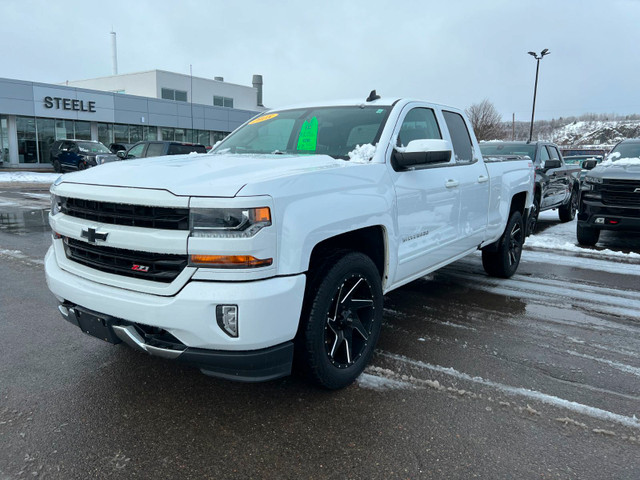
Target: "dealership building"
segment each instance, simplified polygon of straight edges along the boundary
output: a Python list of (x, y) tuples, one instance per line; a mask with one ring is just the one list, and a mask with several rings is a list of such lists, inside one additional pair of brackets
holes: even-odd
[(251, 87), (226, 82), (220, 77), (209, 79), (158, 70), (69, 82), (59, 85), (0, 78), (0, 168), (50, 167), (50, 148), (55, 140), (69, 138), (99, 141), (108, 146), (112, 143), (130, 144), (144, 140), (169, 140), (212, 145), (249, 119), (265, 109), (262, 104), (262, 77), (254, 74)]

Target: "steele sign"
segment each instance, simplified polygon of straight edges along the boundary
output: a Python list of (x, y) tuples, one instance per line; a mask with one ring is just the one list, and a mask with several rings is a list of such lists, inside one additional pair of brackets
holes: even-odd
[(95, 101), (86, 101), (82, 100), (47, 96), (44, 99), (44, 107), (50, 109), (54, 108), (60, 110), (67, 110), (96, 113)]

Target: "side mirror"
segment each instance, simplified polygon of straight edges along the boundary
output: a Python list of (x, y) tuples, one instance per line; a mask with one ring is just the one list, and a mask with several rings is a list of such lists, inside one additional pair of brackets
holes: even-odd
[(392, 164), (396, 170), (405, 170), (416, 166), (437, 163), (449, 163), (452, 153), (452, 147), (449, 141), (438, 139), (419, 139), (410, 141), (406, 147), (395, 147), (392, 153)]
[(584, 160), (582, 164), (582, 169), (589, 170), (591, 170), (597, 166), (597, 160), (593, 159), (587, 159), (589, 160)]
[(544, 170), (548, 170), (558, 168), (559, 168), (563, 165), (559, 159), (548, 159), (550, 160), (546, 160), (544, 166)]
[(127, 157), (126, 151), (122, 150), (118, 150), (116, 154), (119, 158), (124, 159), (128, 158)]

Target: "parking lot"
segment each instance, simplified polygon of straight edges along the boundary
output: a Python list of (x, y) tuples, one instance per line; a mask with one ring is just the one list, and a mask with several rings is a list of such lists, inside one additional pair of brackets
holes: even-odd
[(523, 478), (640, 479), (640, 239), (605, 233), (596, 249), (575, 248), (575, 221), (559, 225), (555, 212), (542, 213), (537, 234), (528, 240), (517, 275), (505, 281), (486, 276), (477, 254), (386, 295), (383, 329), (375, 358), (356, 384), (337, 392), (321, 391), (296, 376), (262, 384), (241, 384), (206, 377), (194, 369), (136, 352), (123, 345), (113, 346), (87, 336), (61, 318), (43, 277), (43, 258), (51, 239), (47, 224), (47, 187), (0, 187), (0, 478)]

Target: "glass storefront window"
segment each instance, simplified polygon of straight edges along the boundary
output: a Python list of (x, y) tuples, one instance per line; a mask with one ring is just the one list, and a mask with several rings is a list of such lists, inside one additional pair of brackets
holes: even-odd
[(36, 139), (36, 123), (35, 118), (16, 116), (19, 161), (21, 163), (38, 163), (38, 149)]
[(129, 125), (115, 124), (114, 127), (114, 143), (129, 143)]
[(157, 140), (157, 127), (154, 127), (144, 126), (144, 140), (151, 140), (149, 141)]
[(8, 138), (8, 133), (7, 118), (0, 115), (0, 165), (4, 162), (9, 163)]
[(39, 159), (40, 163), (46, 163), (50, 161), (50, 153), (52, 145), (56, 139), (56, 121), (53, 119), (49, 119), (37, 118), (36, 121), (37, 139), (38, 145)]
[(113, 125), (104, 123), (98, 123), (98, 140), (106, 146), (108, 147), (111, 143), (114, 143), (113, 138), (114, 137), (113, 130)]
[(130, 138), (129, 143), (135, 143), (143, 140), (143, 126), (135, 125), (129, 125), (129, 134)]
[(91, 140), (91, 123), (84, 121), (74, 121), (74, 138), (81, 140)]
[(167, 127), (161, 127), (162, 136), (162, 140), (167, 141), (171, 141), (175, 140), (175, 129)]

